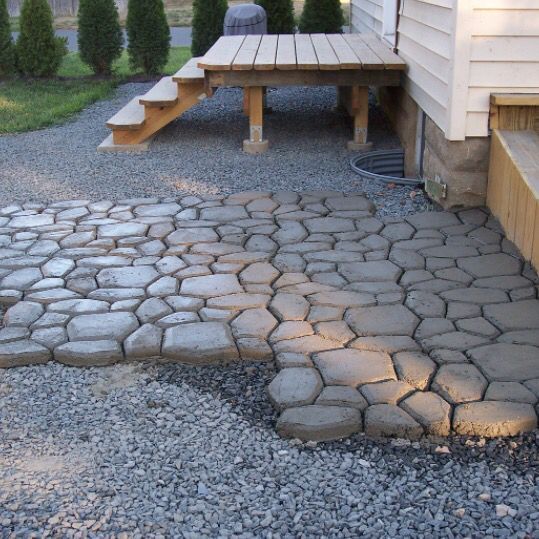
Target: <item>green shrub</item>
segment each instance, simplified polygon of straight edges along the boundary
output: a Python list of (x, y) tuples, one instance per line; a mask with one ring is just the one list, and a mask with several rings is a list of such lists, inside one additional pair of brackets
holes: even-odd
[(55, 75), (59, 69), (62, 59), (67, 53), (66, 39), (56, 37), (54, 33), (52, 12), (46, 0), (24, 0), (21, 11), (20, 20), (20, 33), (16, 45), (16, 60), (18, 70), (25, 75), (37, 77), (46, 77)]
[(268, 21), (268, 34), (290, 34), (295, 32), (294, 10), (292, 0), (256, 0), (256, 3), (264, 8), (266, 12)]
[(78, 42), (80, 57), (96, 74), (110, 74), (113, 61), (121, 57), (123, 46), (123, 35), (120, 26), (118, 12), (114, 0), (80, 0), (78, 15)]
[(192, 36), (192, 43), (191, 48), (193, 56), (201, 56), (205, 54), (223, 33), (223, 27), (224, 19), (228, 6), (227, 0), (193, 0), (193, 7)]
[(344, 22), (344, 17), (340, 2), (340, 0), (305, 0), (304, 8), (299, 23), (299, 28), (301, 33), (341, 33)]
[(0, 77), (13, 73), (15, 66), (15, 50), (11, 34), (9, 15), (6, 0), (0, 0)]
[(162, 0), (128, 0), (128, 12), (126, 24), (128, 39), (128, 51), (130, 64), (133, 70), (142, 69), (145, 74), (150, 75), (159, 74), (167, 62), (170, 48), (170, 31), (167, 21)]

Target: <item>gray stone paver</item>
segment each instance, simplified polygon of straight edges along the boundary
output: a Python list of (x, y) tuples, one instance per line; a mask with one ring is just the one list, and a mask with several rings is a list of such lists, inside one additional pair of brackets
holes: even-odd
[(404, 219), (376, 219), (372, 203), (360, 195), (346, 196), (333, 192), (275, 193), (250, 192), (231, 195), (128, 200), (116, 205), (112, 202), (69, 201), (45, 206), (12, 206), (0, 211), (5, 216), (0, 228), (0, 300), (6, 311), (0, 331), (0, 368), (55, 361), (77, 366), (112, 364), (123, 360), (155, 358), (199, 364), (239, 361), (275, 361), (280, 372), (268, 388), (269, 398), (282, 413), (276, 428), (282, 435), (322, 441), (347, 436), (365, 429), (367, 435), (417, 437), (426, 434), (444, 436), (452, 432), (486, 436), (509, 435), (536, 427), (539, 395), (539, 307), (537, 275), (519, 257), (512, 244), (504, 240), (495, 221), (479, 210), (415, 214)]

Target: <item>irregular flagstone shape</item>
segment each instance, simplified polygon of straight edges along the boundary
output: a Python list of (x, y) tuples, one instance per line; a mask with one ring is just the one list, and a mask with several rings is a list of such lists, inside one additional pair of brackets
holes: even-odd
[(398, 380), (389, 380), (380, 382), (365, 384), (361, 386), (360, 390), (363, 395), (371, 405), (380, 404), (398, 404), (398, 402), (414, 392), (414, 388), (411, 385), (404, 381)]
[(264, 339), (256, 338), (238, 338), (236, 342), (242, 361), (273, 361), (273, 352), (270, 346)]
[(314, 334), (314, 331), (311, 324), (305, 321), (285, 321), (280, 323), (270, 337), (270, 342), (277, 342), (283, 340), (301, 337)]
[(425, 390), (428, 386), (436, 370), (436, 365), (427, 355), (417, 352), (398, 352), (393, 358), (394, 365), (398, 378), (405, 381), (414, 387), (421, 390)]
[(310, 219), (305, 219), (303, 222), (304, 226), (308, 229), (310, 233), (329, 233), (353, 231), (355, 227), (353, 219), (348, 219), (336, 217), (317, 217)]
[(539, 331), (535, 330), (522, 330), (520, 331), (511, 331), (503, 334), (498, 337), (497, 341), (513, 344), (528, 344), (534, 346), (539, 347)]
[(55, 360), (68, 365), (77, 366), (97, 366), (110, 365), (122, 360), (123, 356), (122, 350), (120, 344), (114, 340), (100, 340), (96, 341), (85, 341), (69, 342), (59, 346), (54, 349), (54, 356)]
[(490, 342), (491, 341), (487, 338), (458, 331), (454, 331), (445, 334), (437, 335), (422, 341), (423, 347), (429, 352), (435, 349), (441, 348), (456, 351), (464, 351)]
[(271, 296), (264, 294), (236, 293), (212, 298), (208, 299), (206, 303), (208, 308), (214, 309), (233, 310), (239, 310), (265, 307), (270, 302)]
[(166, 330), (162, 347), (162, 355), (167, 358), (193, 364), (203, 364), (220, 363), (238, 360), (239, 356), (230, 328), (227, 324), (219, 322), (198, 322), (173, 327)]
[(248, 283), (259, 284), (270, 284), (281, 274), (272, 264), (260, 262), (252, 264), (240, 273), (240, 281), (244, 284)]
[(490, 380), (505, 381), (525, 381), (539, 376), (539, 348), (534, 346), (503, 343), (497, 343), (480, 347), (470, 351), (469, 355), (472, 360)]
[(218, 296), (225, 296), (243, 292), (243, 288), (240, 284), (236, 275), (228, 274), (217, 274), (215, 275), (208, 275), (188, 278), (183, 280), (181, 284), (180, 293), (188, 296), (192, 296), (204, 298), (210, 298)]
[(0, 280), (0, 288), (5, 289), (12, 289), (24, 291), (31, 287), (34, 284), (42, 279), (42, 272), (37, 268), (22, 268), (24, 269), (17, 270)]
[(325, 204), (330, 210), (337, 211), (366, 211), (373, 213), (375, 209), (374, 204), (364, 196), (349, 196), (345, 197), (341, 196), (326, 198)]
[(455, 214), (447, 212), (436, 212), (432, 211), (430, 212), (423, 212), (407, 216), (406, 219), (412, 226), (418, 230), (427, 229), (439, 229), (450, 226), (456, 225), (460, 225), (461, 223)]
[(243, 311), (239, 316), (234, 319), (231, 323), (232, 332), (236, 338), (245, 337), (257, 337), (266, 339), (270, 333), (278, 324), (277, 319), (266, 309), (260, 308), (258, 309), (251, 309)]
[(111, 313), (84, 315), (76, 316), (68, 323), (67, 328), (70, 341), (84, 341), (111, 340), (122, 341), (139, 327), (139, 323), (135, 315), (129, 312), (115, 312)]
[(194, 228), (183, 228), (176, 231), (167, 236), (166, 240), (169, 245), (190, 245), (202, 243), (213, 243), (219, 241), (219, 237), (213, 229), (201, 227)]
[(521, 262), (517, 259), (504, 253), (496, 253), (467, 258), (461, 258), (457, 260), (458, 267), (477, 278), (514, 275), (519, 273), (521, 269)]
[(345, 263), (339, 264), (339, 271), (345, 278), (351, 282), (356, 281), (369, 281), (373, 282), (386, 281), (392, 281), (396, 282), (402, 273), (401, 269), (393, 263), (387, 260), (381, 260), (379, 261), (359, 262)]
[(161, 328), (166, 328), (175, 326), (180, 324), (184, 324), (201, 321), (197, 313), (187, 311), (189, 312), (177, 312), (166, 316), (160, 319), (156, 323), (156, 325)]
[(37, 228), (45, 226), (54, 224), (54, 216), (49, 214), (38, 214), (36, 215), (28, 215), (24, 216), (14, 217), (8, 222), (8, 227), (13, 228), (18, 228), (22, 229), (27, 228)]
[(365, 432), (368, 436), (377, 437), (392, 437), (413, 439), (417, 439), (421, 437), (423, 433), (423, 429), (420, 424), (407, 413), (396, 405), (386, 404), (376, 404), (368, 407), (365, 414)]
[(316, 369), (310, 368), (292, 367), (281, 370), (275, 377), (269, 385), (267, 389), (270, 400), (275, 407), (281, 411), (287, 408), (295, 406), (301, 406), (312, 404), (322, 389), (323, 385), (319, 374)]
[(303, 354), (309, 354), (322, 351), (339, 349), (343, 347), (342, 343), (328, 339), (323, 338), (317, 335), (311, 335), (302, 337), (280, 341), (272, 346), (276, 354), (277, 353), (289, 352)]
[(360, 350), (386, 352), (384, 353), (392, 354), (403, 351), (414, 351), (420, 349), (419, 345), (411, 337), (405, 336), (379, 336), (377, 337), (360, 337), (356, 339), (349, 344), (350, 347)]
[(137, 309), (135, 313), (141, 323), (145, 324), (153, 322), (172, 313), (173, 310), (163, 299), (157, 298), (151, 298), (144, 301)]
[(301, 242), (307, 237), (308, 233), (304, 226), (300, 223), (295, 221), (284, 221), (277, 231), (271, 236), (279, 245), (294, 244)]
[(347, 291), (331, 291), (329, 292), (321, 292), (313, 294), (308, 297), (309, 301), (313, 305), (348, 308), (353, 307), (358, 307), (371, 306), (377, 304), (372, 294)]
[(68, 273), (75, 268), (75, 263), (73, 260), (65, 258), (53, 258), (43, 265), (42, 268), (43, 275), (46, 277), (64, 277)]
[(171, 216), (175, 215), (181, 211), (182, 207), (175, 203), (162, 203), (158, 204), (149, 204), (137, 207), (134, 211), (135, 215), (140, 217), (155, 216)]
[(121, 223), (103, 225), (98, 227), (98, 238), (105, 238), (116, 239), (133, 236), (144, 236), (149, 226), (141, 223), (129, 222)]
[(21, 327), (11, 326), (0, 329), (0, 344), (2, 344), (23, 339), (30, 336), (30, 331), (25, 327)]
[(449, 402), (453, 404), (481, 400), (486, 389), (487, 385), (487, 380), (475, 366), (468, 363), (454, 363), (452, 364), (442, 365), (439, 369), (431, 385), (431, 389), (440, 395)]
[(537, 396), (529, 389), (522, 384), (517, 382), (493, 382), (489, 384), (484, 399), (492, 401), (496, 400), (536, 404), (538, 400)]
[(36, 342), (50, 349), (51, 350), (55, 348), (55, 347), (68, 341), (67, 333), (64, 327), (50, 327), (48, 328), (44, 328), (38, 329), (32, 332), (32, 341)]
[(423, 318), (440, 318), (445, 316), (446, 308), (445, 302), (438, 296), (430, 292), (422, 291), (412, 291), (407, 294), (405, 304), (409, 308), (417, 315)]
[(123, 344), (125, 352), (127, 358), (136, 358), (145, 359), (160, 355), (161, 349), (161, 344), (163, 331), (154, 325), (149, 323), (143, 325), (128, 337), (126, 339)]
[(285, 409), (278, 419), (276, 427), (279, 434), (286, 438), (297, 438), (301, 440), (322, 441), (329, 441), (347, 437), (362, 430), (361, 413), (358, 409), (350, 407), (313, 405), (304, 406)]
[(34, 322), (44, 313), (45, 309), (41, 304), (29, 301), (22, 301), (10, 307), (4, 316), (3, 325), (8, 326), (29, 327)]
[(483, 305), (507, 302), (509, 299), (507, 295), (504, 291), (495, 289), (469, 287), (468, 288), (457, 289), (441, 292), (440, 296), (447, 301), (453, 301), (471, 303)]
[(61, 313), (73, 315), (77, 314), (81, 314), (104, 313), (109, 311), (109, 304), (104, 301), (88, 299), (68, 299), (49, 304), (48, 311), (52, 313)]
[(497, 401), (484, 401), (464, 404), (456, 407), (453, 419), (453, 429), (458, 435), (480, 436), (487, 437), (514, 436), (531, 431), (537, 427), (537, 416), (531, 404)]
[(249, 216), (244, 207), (239, 205), (237, 206), (220, 206), (202, 209), (200, 218), (204, 220), (216, 221), (220, 223), (234, 222), (239, 220), (248, 218)]
[(539, 300), (532, 299), (521, 301), (495, 305), (486, 305), (483, 310), (485, 318), (491, 322), (503, 332), (506, 332), (514, 330), (539, 329)]
[(140, 288), (102, 288), (93, 291), (88, 294), (88, 298), (103, 301), (114, 302), (133, 299), (142, 299), (146, 297), (145, 294), (144, 289)]
[(367, 401), (365, 399), (357, 389), (347, 386), (325, 386), (316, 400), (316, 404), (328, 406), (342, 406), (356, 408), (362, 411), (366, 409), (368, 405)]
[(20, 366), (47, 363), (51, 358), (51, 353), (47, 348), (31, 340), (19, 340), (0, 344), (0, 368), (16, 367)]
[(354, 332), (359, 336), (374, 336), (389, 335), (412, 336), (419, 322), (419, 318), (412, 313), (409, 309), (401, 305), (390, 305), (386, 306), (366, 307), (351, 309), (345, 314), (345, 320)]
[(400, 404), (401, 408), (424, 427), (426, 434), (438, 436), (448, 436), (450, 432), (451, 426), (450, 422), (451, 406), (436, 393), (419, 391), (403, 400)]
[(294, 294), (278, 293), (273, 298), (270, 305), (271, 310), (281, 321), (300, 321), (305, 319), (309, 311), (310, 305), (308, 301), (302, 296)]
[(97, 275), (97, 282), (101, 288), (144, 288), (162, 276), (151, 266), (138, 266), (136, 267), (127, 267), (103, 269)]
[(313, 357), (313, 361), (320, 371), (326, 385), (345, 385), (355, 387), (363, 384), (396, 378), (390, 356), (386, 353), (369, 351), (361, 351), (349, 349), (342, 349), (318, 353)]

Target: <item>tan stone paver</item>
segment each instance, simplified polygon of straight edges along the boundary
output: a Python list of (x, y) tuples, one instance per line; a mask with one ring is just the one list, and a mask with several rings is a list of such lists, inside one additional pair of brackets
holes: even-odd
[(516, 434), (536, 427), (539, 408), (539, 304), (537, 275), (519, 256), (486, 209), (422, 213), (403, 218), (374, 218), (374, 206), (361, 193), (315, 192), (257, 192), (172, 198), (93, 202), (83, 200), (0, 208), (0, 302), (7, 309), (0, 328), (0, 368), (59, 361), (74, 366), (105, 365), (127, 360), (158, 358), (195, 364), (274, 360), (279, 371), (268, 389), (268, 397), (281, 414), (276, 426), (280, 435), (325, 441), (363, 431), (372, 436), (470, 435), (493, 436)]

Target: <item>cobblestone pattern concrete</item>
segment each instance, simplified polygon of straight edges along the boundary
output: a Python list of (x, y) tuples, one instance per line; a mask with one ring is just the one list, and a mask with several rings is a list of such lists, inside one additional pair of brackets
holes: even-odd
[(268, 388), (268, 397), (281, 414), (276, 427), (282, 435), (315, 440), (336, 439), (363, 430), (369, 435), (416, 438), (426, 434), (511, 435), (536, 428), (539, 392), (539, 308), (537, 275), (524, 263), (495, 220), (484, 210), (420, 213), (404, 218), (375, 219), (373, 204), (358, 193), (316, 192), (247, 192), (230, 195), (92, 202), (86, 200), (8, 206), (0, 210), (0, 303), (7, 308), (0, 331), (0, 367), (10, 367), (55, 361), (77, 366), (104, 365), (132, 359), (155, 358), (196, 364), (275, 360), (280, 371)]

